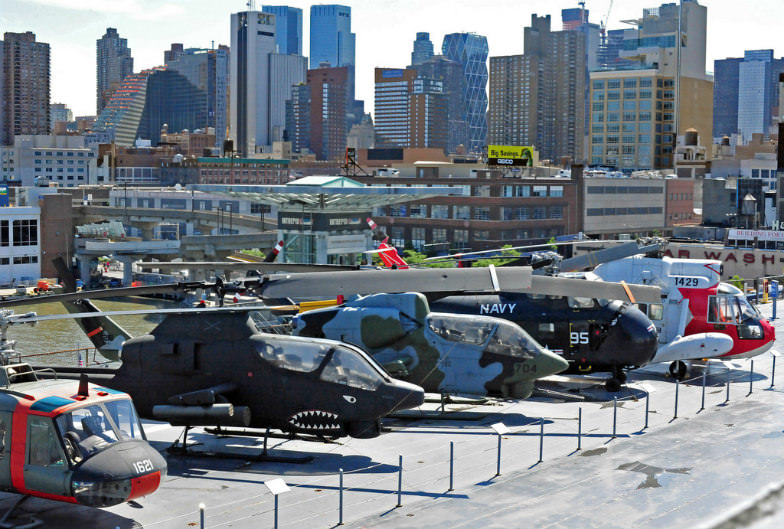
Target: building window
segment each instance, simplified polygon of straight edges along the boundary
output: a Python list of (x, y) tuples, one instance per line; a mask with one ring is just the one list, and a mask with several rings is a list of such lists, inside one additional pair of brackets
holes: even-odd
[(563, 186), (550, 186), (550, 197), (563, 197)]
[(415, 205), (412, 205), (410, 209), (410, 218), (426, 218), (427, 210), (427, 206), (424, 204), (419, 204)]
[(437, 219), (449, 219), (449, 205), (430, 205), (430, 218)]
[(23, 220), (13, 220), (13, 246), (35, 246), (38, 244), (37, 235), (37, 220), (33, 219), (27, 219)]
[(545, 214), (546, 208), (542, 206), (538, 206), (540, 207), (534, 207), (533, 210), (533, 219), (538, 220), (543, 219), (547, 216)]
[(473, 234), (474, 236), (474, 240), (488, 240), (489, 238), (489, 231), (487, 230), (474, 230)]
[(447, 230), (443, 228), (434, 228), (432, 231), (432, 242), (436, 243), (447, 242)]
[(412, 245), (417, 251), (421, 251), (425, 244), (425, 228), (412, 228), (411, 232), (412, 234)]
[(562, 219), (563, 217), (563, 207), (561, 206), (551, 206), (550, 209), (550, 218), (553, 219)]
[(459, 247), (468, 243), (469, 239), (469, 234), (468, 230), (462, 229), (453, 229), (453, 237), (452, 239), (454, 244)]
[(162, 198), (161, 201), (161, 209), (168, 209), (183, 210), (187, 209), (186, 199), (182, 199)]
[(470, 220), (470, 206), (454, 206), (454, 214), (452, 218), (462, 220)]
[(389, 209), (389, 215), (392, 217), (405, 217), (406, 215), (406, 206), (404, 205), (398, 205), (396, 206), (390, 206)]
[(0, 247), (8, 247), (10, 243), (9, 222), (8, 220), (0, 220)]
[(489, 220), (489, 216), (490, 208), (488, 207), (474, 207), (473, 218), (476, 220)]
[(536, 197), (547, 197), (547, 186), (533, 186), (533, 196)]

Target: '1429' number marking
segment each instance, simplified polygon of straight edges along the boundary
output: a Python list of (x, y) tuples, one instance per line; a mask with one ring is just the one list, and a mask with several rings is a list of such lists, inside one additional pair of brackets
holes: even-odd
[(699, 282), (699, 278), (695, 277), (675, 277), (675, 285), (685, 287), (697, 287)]

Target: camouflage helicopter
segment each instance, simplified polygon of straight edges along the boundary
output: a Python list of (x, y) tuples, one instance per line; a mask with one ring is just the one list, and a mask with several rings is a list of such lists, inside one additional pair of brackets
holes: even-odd
[(296, 315), (293, 320), (294, 335), (327, 338), (355, 344), (366, 350), (394, 376), (422, 386), (429, 392), (486, 395), (526, 399), (532, 394), (535, 380), (562, 371), (568, 367), (566, 360), (543, 348), (518, 326), (505, 320), (486, 316), (471, 316), (431, 312), (426, 297), (420, 293), (409, 292), (398, 294), (378, 294), (358, 298), (338, 306), (312, 310)]

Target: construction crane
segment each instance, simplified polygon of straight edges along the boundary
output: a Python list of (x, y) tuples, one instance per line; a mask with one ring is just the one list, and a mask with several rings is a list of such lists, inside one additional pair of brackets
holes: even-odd
[(610, 14), (613, 4), (613, 0), (610, 0), (606, 14), (600, 22), (600, 38), (601, 46), (606, 46), (607, 40), (606, 28), (609, 18)]

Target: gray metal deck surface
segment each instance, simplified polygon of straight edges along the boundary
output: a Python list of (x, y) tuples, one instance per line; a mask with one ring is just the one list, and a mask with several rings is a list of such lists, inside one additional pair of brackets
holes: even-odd
[[(773, 357), (769, 352), (755, 359), (752, 377), (747, 361), (732, 369), (717, 364), (710, 367), (702, 412), (702, 377), (679, 385), (677, 419), (675, 415), (676, 385), (664, 375), (666, 366), (655, 366), (633, 373), (615, 408), (611, 396), (598, 387), (583, 386), (583, 402), (537, 397), (527, 401), (500, 401), (485, 405), (448, 405), (447, 409), (461, 412), (449, 420), (388, 421), (391, 431), (373, 440), (342, 439), (332, 444), (298, 440), (270, 439), (273, 455), (313, 455), (315, 460), (306, 464), (267, 463), (205, 457), (168, 457), (169, 473), (158, 492), (137, 502), (100, 510), (37, 499), (27, 501), (21, 512), (33, 513), (50, 528), (199, 528), (199, 503), (205, 504), (205, 528), (273, 528), (274, 500), (263, 482), (282, 477), (292, 490), (279, 497), (279, 528), (335, 528), (339, 519), (339, 468), (344, 469), (344, 524), (349, 527), (611, 527), (778, 528), (784, 524), (784, 362), (778, 362), (775, 388), (770, 389)], [(188, 441), (204, 443), (197, 450), (227, 449), (242, 454), (260, 451), (261, 438), (217, 438), (195, 428)], [(147, 436), (162, 452), (182, 431), (160, 423), (146, 423)], [(496, 477), (498, 438), (489, 425), (502, 422), (511, 430), (502, 438), (501, 475)], [(454, 490), (448, 493), (450, 441), (454, 443)], [(398, 459), (403, 456), (401, 508), (398, 504)], [(577, 451), (578, 410), (582, 410), (582, 450)], [(8, 507), (18, 496), (0, 493), (0, 510)], [(543, 462), (539, 462), (541, 418), (544, 422)], [(648, 428), (644, 430), (647, 393), (649, 400)], [(729, 402), (725, 402), (727, 377), (731, 380)], [(573, 385), (549, 384), (565, 392)], [(616, 437), (612, 438), (614, 414), (617, 418)], [(784, 325), (776, 321), (777, 332), (784, 332)]]

